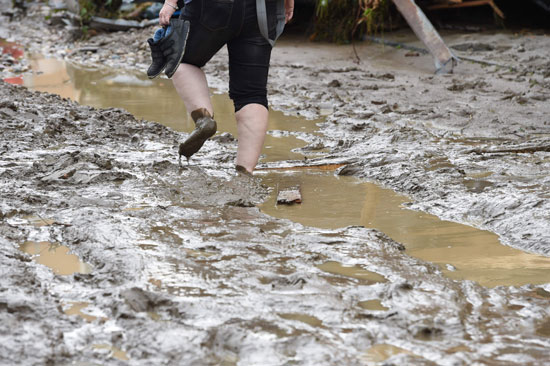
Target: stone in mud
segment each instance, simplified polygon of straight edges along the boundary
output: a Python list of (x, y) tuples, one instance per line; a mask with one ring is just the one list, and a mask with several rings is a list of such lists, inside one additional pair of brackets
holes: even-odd
[(296, 203), (301, 203), (302, 199), (299, 186), (295, 186), (297, 187), (290, 187), (279, 191), (277, 197), (277, 204), (285, 204), (290, 205)]
[(341, 87), (341, 83), (336, 79), (332, 80), (328, 85), (328, 87), (335, 88)]
[(126, 303), (133, 311), (138, 312), (153, 311), (157, 306), (167, 305), (170, 301), (154, 293), (144, 290), (140, 288), (135, 287), (130, 289), (122, 291), (120, 295), (124, 299)]
[(249, 199), (240, 197), (242, 198), (240, 198), (237, 199), (229, 201), (227, 203), (228, 206), (243, 207), (254, 207), (255, 205), (255, 203)]
[(225, 132), (211, 138), (212, 141), (216, 141), (222, 143), (228, 143), (236, 141), (235, 137), (230, 133), (229, 132)]
[(73, 176), (74, 174), (77, 170), (74, 165), (63, 169), (55, 171), (52, 173), (45, 176), (41, 178), (41, 182), (42, 181), (46, 183), (51, 183), (56, 181), (60, 179), (67, 179)]
[(2, 100), (4, 101), (0, 101), (0, 108), (4, 109), (5, 108), (11, 109), (12, 111), (16, 112), (18, 109), (16, 105), (12, 102), (7, 100)]
[(363, 171), (363, 167), (355, 165), (346, 165), (337, 172), (337, 175), (342, 176), (350, 176), (357, 175), (361, 172)]

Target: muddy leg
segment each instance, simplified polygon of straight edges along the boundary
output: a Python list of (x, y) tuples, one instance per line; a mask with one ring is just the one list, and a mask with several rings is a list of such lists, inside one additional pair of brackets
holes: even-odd
[(238, 145), (236, 165), (244, 167), (248, 172), (252, 172), (257, 164), (264, 141), (268, 123), (268, 111), (263, 105), (254, 103), (245, 106), (236, 113), (238, 136)]

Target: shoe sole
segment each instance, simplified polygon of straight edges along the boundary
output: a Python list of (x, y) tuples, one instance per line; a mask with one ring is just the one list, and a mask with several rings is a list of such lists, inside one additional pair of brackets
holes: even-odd
[(185, 38), (183, 41), (183, 47), (180, 55), (177, 62), (176, 63), (177, 66), (175, 68), (171, 73), (167, 73), (166, 71), (166, 76), (170, 79), (177, 70), (185, 53), (186, 45), (187, 40), (189, 35), (190, 29), (189, 30), (190, 25), (189, 21), (185, 21), (184, 23), (184, 27), (185, 27), (185, 23), (187, 23), (187, 27), (188, 29), (186, 33), (185, 34)]
[(209, 138), (214, 135), (217, 129), (217, 124), (213, 119), (213, 125), (209, 128), (204, 128), (199, 131), (196, 135), (194, 134), (196, 130), (192, 132), (188, 139), (179, 145), (179, 155), (184, 156), (188, 159), (193, 155), (200, 150), (200, 149)]
[(153, 79), (160, 75), (164, 70), (166, 66), (165, 64), (165, 66), (161, 68), (159, 72), (153, 75), (148, 75), (149, 80), (150, 79)]

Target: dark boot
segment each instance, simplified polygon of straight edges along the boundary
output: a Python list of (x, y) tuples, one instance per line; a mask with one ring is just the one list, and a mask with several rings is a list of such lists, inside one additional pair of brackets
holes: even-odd
[(166, 61), (165, 75), (170, 79), (176, 71), (180, 64), (185, 52), (185, 48), (189, 31), (190, 23), (181, 19), (171, 19), (170, 24), (172, 29), (169, 35), (160, 40), (159, 43)]
[(199, 150), (207, 139), (214, 135), (217, 129), (217, 123), (205, 108), (196, 110), (191, 113), (191, 116), (195, 123), (196, 127), (194, 130), (184, 142), (179, 145), (179, 151), (180, 159), (182, 155), (188, 159)]
[(152, 62), (150, 66), (147, 71), (147, 76), (152, 79), (159, 75), (164, 69), (166, 65), (166, 59), (164, 55), (160, 46), (160, 40), (156, 42), (150, 37), (147, 41), (150, 47), (151, 51)]
[(243, 175), (249, 177), (253, 177), (253, 174), (247, 170), (244, 166), (238, 165), (236, 165), (235, 168), (238, 174)]

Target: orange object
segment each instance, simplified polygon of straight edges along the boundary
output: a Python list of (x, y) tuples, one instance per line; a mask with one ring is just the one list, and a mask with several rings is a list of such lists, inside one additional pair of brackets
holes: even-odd
[(14, 77), (4, 78), (3, 81), (4, 81), (11, 84), (18, 85), (23, 85), (23, 80), (22, 76), (16, 76), (18, 77)]

